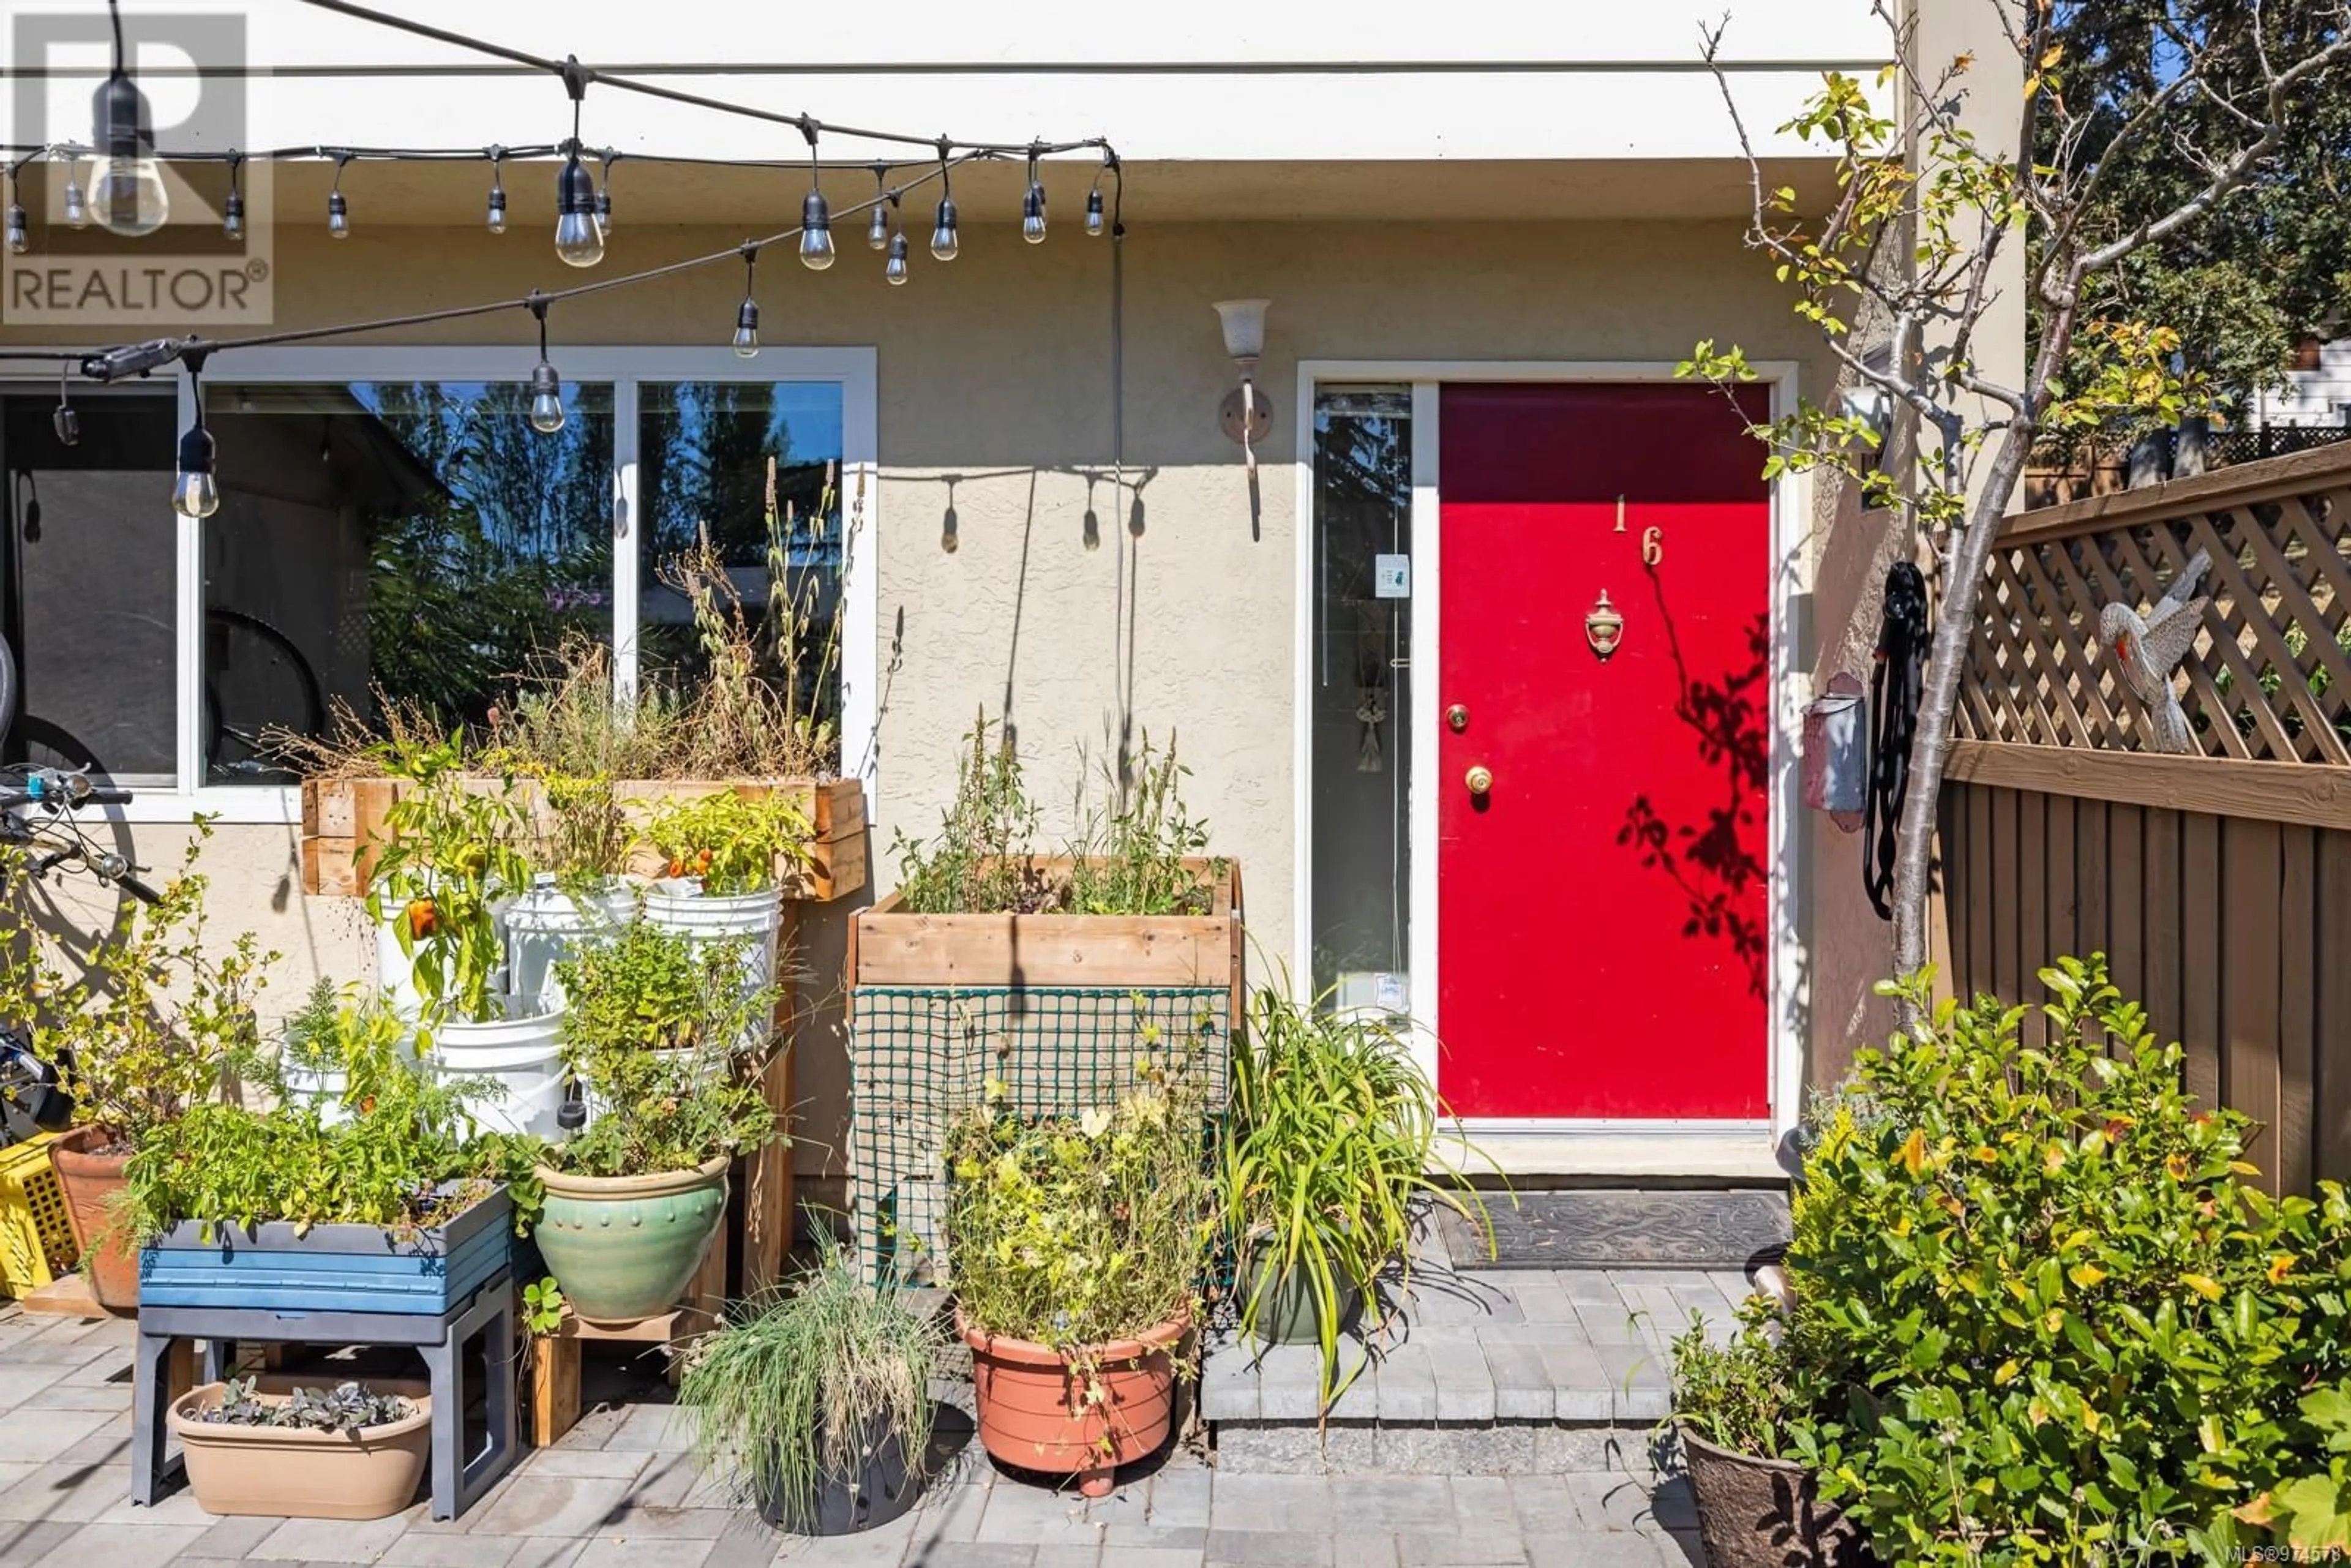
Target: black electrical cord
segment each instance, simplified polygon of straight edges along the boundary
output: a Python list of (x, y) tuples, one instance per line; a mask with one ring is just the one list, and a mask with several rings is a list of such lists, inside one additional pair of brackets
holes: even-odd
[(1871, 737), (1864, 820), (1864, 882), (1872, 907), (1883, 921), (1894, 918), (1890, 896), (1898, 849), (1898, 829), (1904, 808), (1929, 637), (1926, 584), (1919, 568), (1908, 561), (1896, 561), (1888, 570), (1871, 686)]

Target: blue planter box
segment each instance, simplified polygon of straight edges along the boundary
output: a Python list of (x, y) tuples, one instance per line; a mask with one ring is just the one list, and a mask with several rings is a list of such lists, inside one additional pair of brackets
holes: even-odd
[(207, 1241), (202, 1224), (186, 1221), (141, 1250), (140, 1265), (141, 1306), (243, 1309), (280, 1312), (371, 1312), (437, 1317), (447, 1312), (509, 1265), (513, 1244), (512, 1199), (500, 1183), (486, 1197), (444, 1225), (399, 1236), (388, 1229), (359, 1225), (323, 1225), (299, 1236), (289, 1223), (269, 1222), (251, 1230), (216, 1223)]

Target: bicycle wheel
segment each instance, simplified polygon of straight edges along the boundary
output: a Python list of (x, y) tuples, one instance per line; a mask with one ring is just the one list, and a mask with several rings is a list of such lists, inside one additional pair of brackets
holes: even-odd
[(277, 731), (313, 736), (323, 730), (327, 716), (323, 686), (311, 664), (290, 638), (260, 618), (240, 611), (216, 607), (206, 612), (205, 697), (209, 734), (205, 758), (205, 774), (215, 780), (278, 781), (295, 777), (274, 754), (271, 736)]
[(13, 651), (5, 638), (0, 638), (0, 741), (5, 741), (12, 729), (16, 715), (18, 687), (16, 665)]
[(106, 775), (105, 766), (88, 747), (58, 725), (38, 717), (28, 716), (17, 718), (7, 733), (6, 752), (10, 759), (26, 765), (84, 772), (95, 778)]

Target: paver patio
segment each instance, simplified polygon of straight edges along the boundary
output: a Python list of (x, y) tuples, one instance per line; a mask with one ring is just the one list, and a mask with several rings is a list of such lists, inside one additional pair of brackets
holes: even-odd
[(0, 1564), (47, 1563), (88, 1568), (237, 1561), (539, 1568), (625, 1563), (649, 1568), (741, 1568), (771, 1563), (947, 1568), (1193, 1568), (1202, 1564), (1356, 1565), (1682, 1565), (1699, 1558), (1682, 1483), (1617, 1472), (1499, 1476), (1221, 1474), (1188, 1452), (1094, 1502), (998, 1474), (974, 1444), (965, 1448), (917, 1511), (866, 1535), (825, 1541), (781, 1537), (717, 1494), (691, 1463), (689, 1425), (659, 1403), (600, 1407), (554, 1448), (536, 1452), (460, 1520), (434, 1522), (422, 1501), (393, 1519), (367, 1523), (214, 1518), (181, 1490), (149, 1510), (129, 1504), (130, 1324), (27, 1316), (12, 1306), (0, 1311)]

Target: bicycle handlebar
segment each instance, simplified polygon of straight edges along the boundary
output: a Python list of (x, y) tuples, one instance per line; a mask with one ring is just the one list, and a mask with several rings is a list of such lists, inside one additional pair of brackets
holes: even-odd
[(92, 788), (81, 800), (79, 803), (97, 805), (126, 805), (132, 800), (132, 792), (127, 789)]

